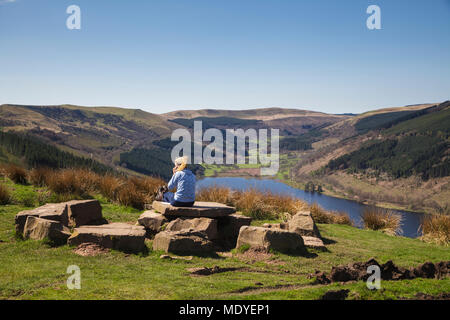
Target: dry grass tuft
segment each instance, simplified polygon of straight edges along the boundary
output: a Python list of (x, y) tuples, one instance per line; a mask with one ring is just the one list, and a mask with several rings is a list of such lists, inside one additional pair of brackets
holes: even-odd
[(11, 164), (1, 167), (2, 175), (7, 177), (15, 183), (20, 184), (26, 184), (28, 183), (27, 178), (28, 174), (27, 170), (23, 168), (13, 164)]
[(365, 210), (362, 216), (363, 221), (365, 229), (379, 230), (391, 235), (398, 235), (402, 233), (401, 224), (401, 215), (395, 214), (390, 210), (373, 207)]
[(80, 177), (76, 174), (75, 170), (69, 169), (64, 169), (62, 170), (56, 170), (52, 171), (48, 177), (46, 182), (49, 189), (53, 192), (59, 194), (72, 194), (80, 196), (85, 194), (83, 189), (82, 191), (82, 185), (80, 179)]
[(333, 219), (333, 223), (336, 224), (346, 225), (350, 226), (354, 226), (354, 224), (347, 212), (332, 212)]
[(229, 205), (233, 205), (233, 193), (231, 189), (224, 187), (214, 186), (212, 186), (207, 188), (203, 188), (196, 192), (196, 199), (198, 199), (198, 201), (215, 202), (223, 203)]
[(422, 233), (423, 234), (421, 238), (424, 241), (448, 246), (450, 243), (450, 216), (441, 214), (439, 215), (429, 215), (425, 217), (421, 225)]
[(41, 167), (39, 168), (33, 168), (29, 173), (29, 177), (28, 175), (29, 182), (36, 186), (41, 187), (46, 186), (48, 177), (53, 173), (53, 170), (49, 168)]
[(143, 192), (137, 188), (135, 184), (127, 182), (121, 186), (117, 191), (115, 199), (112, 200), (124, 206), (130, 206), (140, 210), (144, 209), (146, 203), (150, 203), (151, 202), (150, 198)]
[(310, 207), (310, 211), (311, 215), (316, 223), (330, 224), (333, 223), (332, 220), (331, 216), (322, 208), (316, 203), (313, 203)]
[(11, 203), (11, 198), (12, 200), (11, 194), (9, 190), (5, 185), (1, 184), (0, 185), (0, 205), (6, 205), (10, 203)]
[(196, 198), (199, 201), (208, 201), (224, 203), (236, 207), (236, 209), (246, 215), (250, 216), (255, 219), (267, 219), (284, 218), (285, 213), (294, 214), (298, 211), (308, 206), (302, 201), (290, 196), (274, 194), (269, 192), (264, 192), (253, 189), (242, 191), (233, 191), (228, 188), (214, 186), (212, 187), (204, 188), (198, 191)]
[(109, 199), (116, 199), (119, 188), (125, 183), (124, 180), (112, 175), (108, 174), (100, 178), (99, 185), (99, 192), (105, 197)]
[(313, 218), (316, 223), (331, 224), (339, 224), (353, 226), (353, 222), (348, 214), (344, 212), (327, 211), (322, 208), (316, 203), (310, 206), (310, 212)]

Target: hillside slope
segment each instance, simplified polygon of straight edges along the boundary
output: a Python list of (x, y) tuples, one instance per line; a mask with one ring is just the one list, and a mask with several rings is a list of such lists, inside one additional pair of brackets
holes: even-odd
[(46, 106), (0, 105), (0, 126), (2, 130), (26, 133), (40, 139), (45, 142), (76, 155), (94, 159), (121, 170), (160, 175), (167, 178), (171, 173), (170, 151), (173, 144), (168, 141), (173, 130), (180, 128), (192, 129), (193, 121), (202, 119), (205, 129), (212, 127), (222, 129), (233, 128), (279, 128), (282, 135), (298, 135), (324, 125), (329, 125), (350, 117), (341, 115), (329, 115), (322, 113), (301, 110), (276, 108), (239, 111), (213, 110), (181, 111), (160, 115), (150, 113), (140, 110), (109, 107), (87, 107), (70, 105)]
[(302, 153), (301, 158), (293, 170), (293, 180), (300, 182), (312, 180), (317, 184), (324, 185), (327, 193), (369, 203), (418, 210), (434, 209), (440, 211), (447, 211), (450, 206), (450, 181), (449, 177), (450, 163), (449, 157), (450, 101), (434, 105), (420, 105), (396, 109), (392, 108), (363, 114), (322, 129), (313, 144), (313, 149)]
[(64, 151), (68, 151), (76, 155), (95, 159), (108, 165), (121, 165), (120, 160), (121, 154), (128, 152), (138, 147), (153, 148), (152, 142), (169, 136), (173, 130), (181, 126), (166, 120), (158, 115), (139, 110), (104, 107), (83, 107), (70, 105), (52, 106), (35, 106), (1, 105), (0, 110), (0, 126), (5, 131), (13, 131), (25, 133), (36, 137), (47, 143), (58, 147)]

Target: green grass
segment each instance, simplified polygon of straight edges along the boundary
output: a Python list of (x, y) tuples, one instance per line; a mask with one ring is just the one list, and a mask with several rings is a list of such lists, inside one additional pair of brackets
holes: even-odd
[[(404, 267), (415, 266), (426, 261), (450, 260), (450, 251), (445, 247), (424, 243), (418, 240), (400, 237), (392, 237), (379, 232), (363, 230), (341, 225), (319, 225), (320, 232), (327, 242), (329, 252), (309, 251), (317, 256), (292, 256), (276, 253), (270, 260), (251, 263), (235, 257), (206, 258), (196, 257), (191, 260), (162, 260), (158, 257), (163, 253), (150, 251), (146, 254), (130, 255), (115, 251), (94, 257), (82, 257), (75, 254), (70, 246), (53, 248), (41, 241), (25, 241), (17, 239), (14, 234), (14, 217), (16, 213), (27, 208), (22, 205), (0, 206), (0, 299), (316, 299), (329, 290), (346, 287), (351, 290), (350, 299), (385, 299), (405, 297), (413, 297), (415, 293), (422, 292), (435, 295), (450, 290), (450, 280), (417, 279), (413, 280), (381, 282), (382, 290), (373, 292), (368, 290), (363, 282), (347, 284), (314, 285), (307, 275), (317, 270), (330, 272), (331, 266), (365, 260), (372, 257), (383, 263), (391, 258), (397, 264)], [(141, 211), (108, 203), (104, 198), (99, 197), (103, 207), (103, 215), (111, 222), (135, 222)], [(191, 277), (186, 269), (194, 267), (212, 267), (217, 265), (223, 267), (242, 267), (246, 270), (221, 273), (203, 277)], [(66, 271), (69, 265), (78, 265), (81, 270), (81, 290), (69, 290), (66, 286), (68, 275)], [(277, 221), (255, 221), (256, 225)], [(151, 240), (146, 245), (151, 249)]]

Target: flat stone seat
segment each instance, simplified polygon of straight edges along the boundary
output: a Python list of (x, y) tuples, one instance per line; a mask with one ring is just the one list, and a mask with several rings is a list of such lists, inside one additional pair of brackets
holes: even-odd
[(252, 226), (243, 226), (240, 230), (236, 247), (237, 249), (244, 245), (248, 245), (255, 248), (263, 248), (267, 250), (273, 249), (282, 252), (292, 252), (296, 251), (298, 252), (305, 251), (304, 239), (297, 233), (275, 228), (268, 228)]
[(223, 217), (227, 216), (236, 212), (235, 208), (220, 203), (212, 202), (202, 202), (196, 201), (193, 207), (175, 207), (166, 202), (154, 201), (152, 205), (153, 209), (167, 217), (183, 217), (198, 218), (202, 217), (209, 218), (216, 218)]
[(139, 252), (143, 250), (145, 246), (144, 242), (146, 232), (143, 226), (136, 226), (123, 223), (113, 223), (109, 224), (96, 226), (84, 226), (76, 228), (75, 229), (72, 235), (68, 240), (68, 245), (78, 245), (84, 243), (95, 243), (103, 247), (128, 252)]
[(326, 248), (323, 242), (320, 238), (308, 236), (302, 236), (304, 243), (305, 246), (309, 248), (313, 248), (322, 250), (326, 250)]

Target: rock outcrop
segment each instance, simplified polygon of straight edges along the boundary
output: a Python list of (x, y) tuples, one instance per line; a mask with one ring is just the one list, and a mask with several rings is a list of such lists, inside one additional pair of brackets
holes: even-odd
[(47, 239), (51, 241), (56, 244), (64, 244), (71, 235), (70, 230), (61, 223), (61, 222), (44, 219), (38, 217), (32, 216), (28, 216), (24, 228), (24, 238), (27, 239), (40, 240)]
[(170, 252), (183, 255), (186, 254), (206, 254), (211, 253), (214, 249), (214, 245), (211, 241), (207, 239), (204, 233), (191, 231), (165, 231), (158, 233), (153, 241), (153, 250), (157, 251), (160, 250), (167, 252)]
[(288, 231), (295, 232), (302, 236), (307, 236), (320, 238), (320, 234), (318, 229), (311, 215), (307, 212), (299, 212), (291, 218), (288, 222)]
[(67, 206), (66, 203), (59, 203), (55, 204), (47, 204), (32, 210), (28, 210), (19, 212), (15, 217), (15, 226), (17, 234), (23, 234), (26, 221), (28, 217), (39, 217), (43, 219), (61, 222), (63, 225), (68, 226)]
[(67, 202), (67, 208), (68, 222), (69, 226), (73, 227), (77, 227), (85, 225), (90, 225), (97, 224), (102, 222), (102, 208), (98, 200), (76, 200)]
[(52, 204), (47, 204), (32, 210), (28, 210), (20, 212), (15, 216), (15, 224), (17, 234), (23, 234), (25, 224), (29, 216), (38, 217), (42, 219), (59, 222), (66, 227), (76, 227), (84, 225), (94, 225), (102, 222), (102, 209), (98, 200), (75, 200), (67, 202)]
[(135, 226), (124, 223), (114, 223), (110, 224), (95, 226), (84, 226), (76, 228), (68, 240), (68, 244), (76, 246), (83, 243), (94, 243), (106, 248), (114, 249), (123, 251), (136, 253), (144, 250), (145, 246), (145, 236), (146, 232), (143, 226)]
[(190, 219), (182, 218), (178, 218), (170, 222), (167, 226), (165, 230), (168, 231), (191, 231), (203, 233), (208, 240), (214, 240), (218, 238), (218, 222), (216, 219), (204, 218), (196, 218)]
[(304, 241), (305, 247), (310, 248), (312, 248), (322, 250), (326, 250), (326, 247), (321, 239), (316, 237), (302, 236), (302, 237)]
[(151, 234), (155, 234), (161, 231), (162, 226), (169, 221), (168, 220), (165, 216), (164, 216), (152, 210), (148, 210), (150, 211), (146, 211), (139, 217), (138, 222), (140, 225), (145, 227), (150, 233)]
[[(300, 212), (293, 216), (286, 215), (287, 223), (271, 224), (266, 224), (262, 227), (254, 227), (250, 226), (252, 218), (236, 213), (235, 208), (223, 204), (211, 202), (196, 202), (193, 207), (174, 207), (167, 203), (154, 201), (151, 210), (146, 211), (140, 216), (136, 225), (121, 223), (108, 224), (102, 217), (102, 209), (98, 200), (83, 200), (54, 204), (50, 204), (31, 210), (18, 213), (15, 218), (17, 232), (23, 234), (26, 239), (48, 239), (57, 243), (66, 243), (76, 246), (89, 243), (106, 248), (136, 253), (145, 250), (145, 238), (154, 237), (152, 249), (179, 254), (205, 254), (220, 250), (226, 250), (246, 244), (264, 250), (274, 250), (284, 252), (304, 252), (306, 247), (325, 249), (317, 228), (309, 212)], [(70, 235), (70, 228), (74, 229)]]
[(271, 249), (282, 252), (304, 252), (305, 248), (303, 239), (299, 234), (285, 230), (250, 226), (241, 227), (236, 247), (239, 248), (244, 245), (250, 245), (251, 247), (262, 248), (269, 250)]

